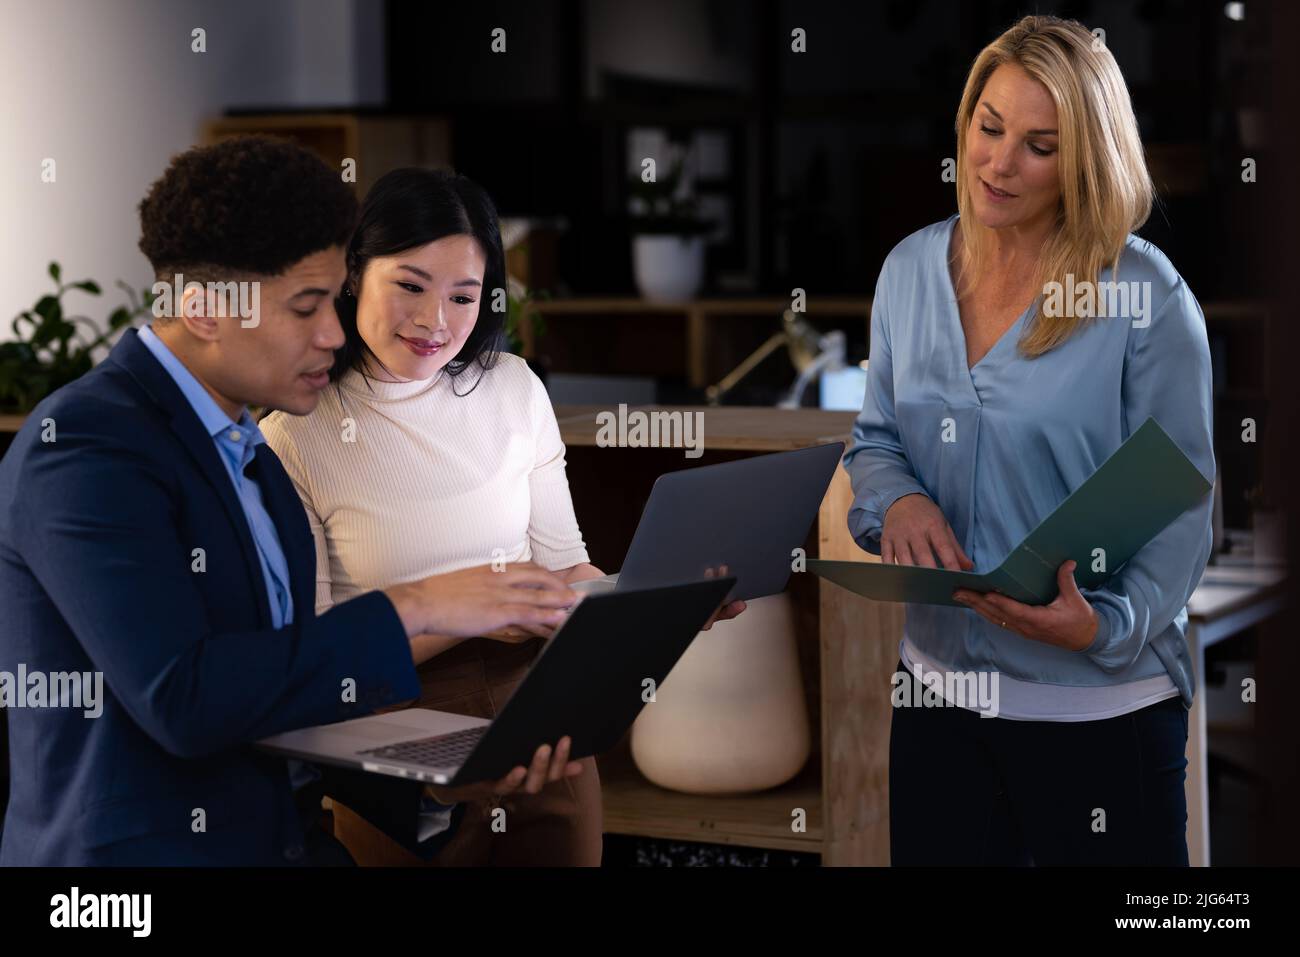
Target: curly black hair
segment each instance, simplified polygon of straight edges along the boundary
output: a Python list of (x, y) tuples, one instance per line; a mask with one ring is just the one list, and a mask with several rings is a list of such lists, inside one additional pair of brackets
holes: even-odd
[(139, 245), (160, 280), (176, 272), (277, 275), (307, 256), (335, 245), (345, 246), (357, 219), (358, 204), (352, 188), (316, 154), (286, 139), (263, 135), (241, 135), (178, 154), (139, 205), (142, 233)]

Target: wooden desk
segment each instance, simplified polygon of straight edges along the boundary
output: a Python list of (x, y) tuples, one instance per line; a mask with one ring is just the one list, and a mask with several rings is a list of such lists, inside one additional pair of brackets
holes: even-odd
[(1281, 610), (1284, 604), (1285, 567), (1247, 564), (1209, 565), (1188, 605), (1187, 639), (1194, 667), (1194, 699), (1189, 715), (1187, 754), (1188, 765), (1185, 789), (1187, 804), (1187, 835), (1189, 862), (1192, 866), (1210, 866), (1210, 856), (1207, 775), (1207, 740), (1205, 698), (1205, 648), (1255, 625)]
[[(626, 741), (600, 761), (606, 831), (612, 833), (818, 853), (826, 865), (888, 864), (889, 858), (888, 799), (888, 745), (891, 714), (890, 685), (902, 631), (903, 606), (872, 602), (804, 574), (795, 574), (789, 587), (797, 609), (799, 651), (814, 739), (813, 757), (792, 782), (762, 793), (731, 796), (684, 795), (648, 783), (632, 764)], [(607, 408), (562, 406), (555, 410), (568, 451), (568, 475), (575, 505), (593, 563), (608, 570), (620, 567), (652, 483), (662, 472), (848, 439), (854, 413), (731, 407), (685, 407), (671, 411), (703, 412), (703, 456), (687, 460), (682, 449), (598, 448), (596, 413)], [(847, 516), (853, 493), (843, 467), (837, 469), (805, 546), (809, 557), (867, 558), (848, 535)], [(807, 811), (807, 831), (792, 833), (791, 814), (796, 807)]]

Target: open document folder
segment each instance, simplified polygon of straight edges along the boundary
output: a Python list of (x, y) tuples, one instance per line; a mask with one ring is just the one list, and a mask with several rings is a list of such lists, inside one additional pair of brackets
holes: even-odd
[[(1079, 588), (1097, 588), (1171, 522), (1207, 494), (1213, 486), (1153, 418), (1149, 418), (1095, 472), (1034, 529), (997, 569), (984, 573), (855, 561), (809, 560), (808, 570), (851, 591), (875, 600), (962, 606), (950, 596), (959, 586), (983, 593), (995, 590), (1024, 603), (1037, 605), (1052, 602), (1058, 593), (1056, 577), (1060, 565), (1071, 558), (1077, 563), (1074, 575)], [(1095, 571), (1099, 550), (1104, 550), (1104, 571)]]

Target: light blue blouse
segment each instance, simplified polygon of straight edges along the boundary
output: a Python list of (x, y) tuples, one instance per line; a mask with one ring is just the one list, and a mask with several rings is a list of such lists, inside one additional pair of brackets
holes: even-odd
[[(871, 315), (866, 397), (844, 460), (856, 496), (847, 518), (852, 535), (865, 550), (879, 556), (883, 515), (904, 494), (923, 492), (939, 506), (978, 573), (993, 569), (1047, 515), (1102, 464), (1149, 415), (1154, 417), (1210, 482), (1216, 477), (1212, 444), (1211, 365), (1204, 317), (1191, 291), (1159, 248), (1130, 234), (1115, 276), (1106, 268), (1098, 279), (1141, 283), (1147, 311), (1089, 321), (1062, 345), (1035, 359), (1024, 358), (1015, 347), (1035, 308), (1028, 309), (976, 365), (968, 370), (964, 337), (947, 260), (956, 215), (908, 236), (891, 251), (880, 271)], [(1192, 700), (1192, 666), (1185, 639), (1188, 601), (1211, 555), (1212, 496), (1207, 496), (1148, 543), (1099, 588), (1081, 590), (1099, 614), (1099, 630), (1091, 646), (1076, 653), (1022, 637), (987, 621), (969, 608), (908, 604), (904, 638), (927, 658), (956, 670), (998, 672), (1023, 681), (1079, 687), (1113, 685), (1168, 674), (1188, 708)]]

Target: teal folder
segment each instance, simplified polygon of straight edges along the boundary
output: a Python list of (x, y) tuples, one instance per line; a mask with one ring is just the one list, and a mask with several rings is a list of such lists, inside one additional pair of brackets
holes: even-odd
[[(1208, 493), (1213, 486), (1151, 416), (1099, 468), (1032, 531), (993, 572), (977, 573), (857, 561), (809, 560), (808, 571), (873, 600), (962, 606), (950, 596), (959, 586), (983, 593), (995, 590), (1026, 604), (1049, 604), (1057, 595), (1056, 575), (1060, 565), (1071, 558), (1077, 563), (1074, 575), (1079, 588), (1097, 588), (1155, 536)], [(1105, 570), (1094, 570), (1094, 549), (1104, 549)]]

